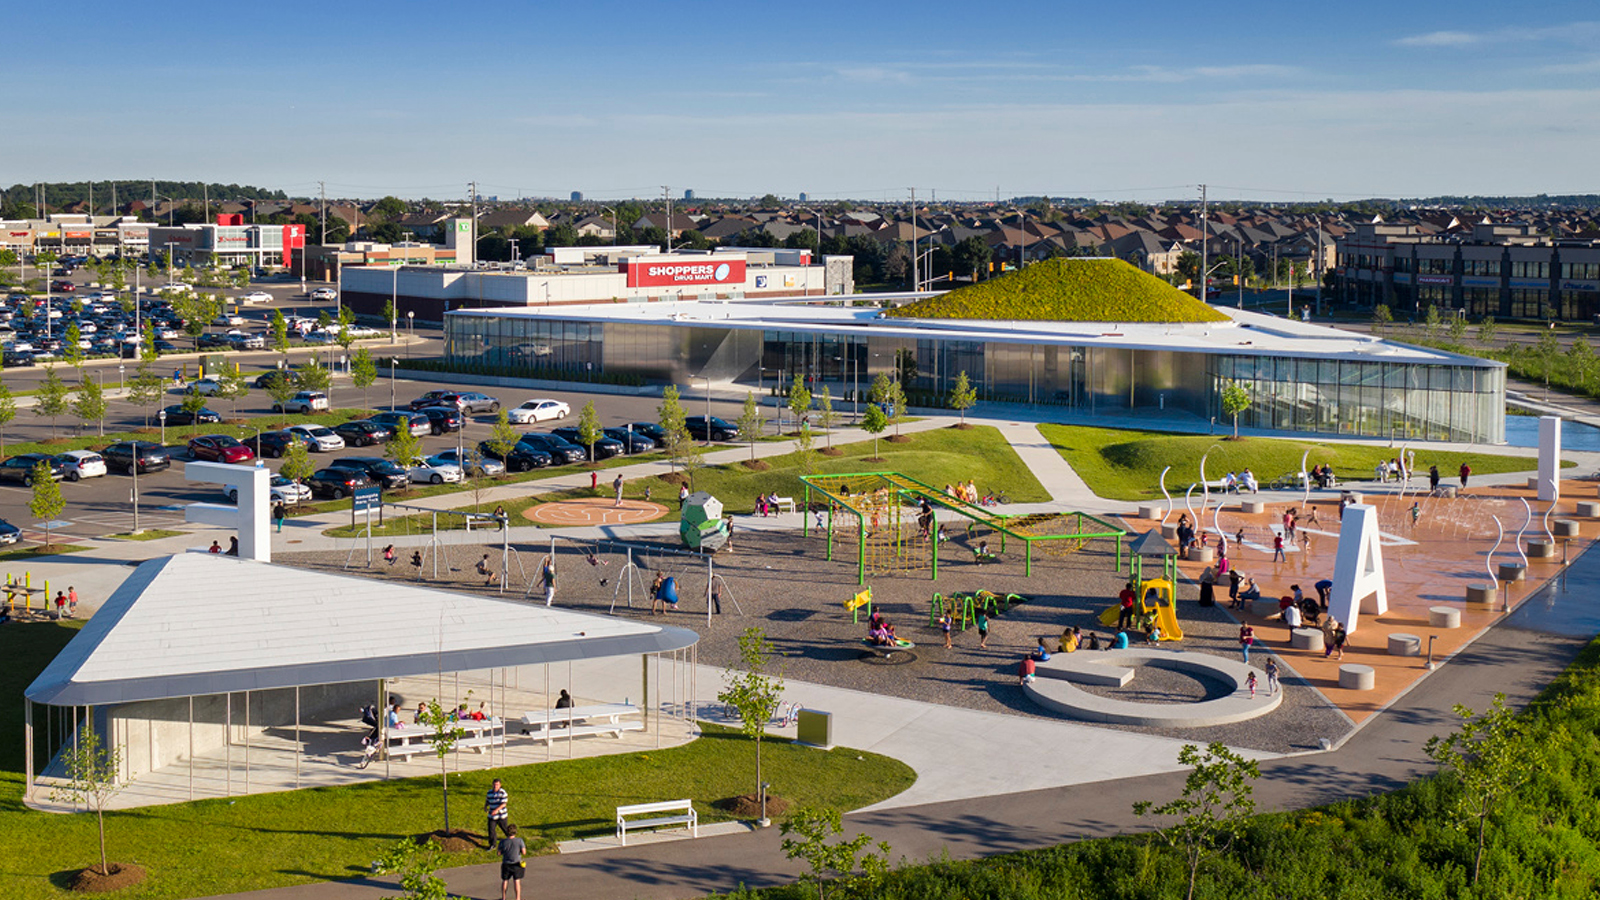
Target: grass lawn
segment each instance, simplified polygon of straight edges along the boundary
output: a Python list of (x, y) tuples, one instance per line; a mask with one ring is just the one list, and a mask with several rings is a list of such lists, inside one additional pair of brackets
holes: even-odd
[(0, 561), (28, 560), (40, 557), (45, 557), (80, 552), (90, 549), (86, 546), (65, 544), (52, 544), (47, 547), (42, 545), (0, 552)]
[(885, 318), (1053, 320), (1087, 322), (1201, 322), (1228, 321), (1228, 317), (1157, 277), (1118, 259), (1058, 259), (1039, 262), (1026, 268), (884, 311)]
[(132, 541), (148, 541), (177, 536), (187, 532), (164, 529), (145, 529), (136, 534), (131, 532), (107, 535), (107, 539), (112, 539)]
[[(1050, 496), (996, 428), (981, 426), (966, 430), (939, 429), (908, 434), (905, 444), (879, 440), (875, 454), (873, 441), (836, 445), (843, 455), (830, 457), (819, 453), (825, 444), (819, 440), (815, 469), (817, 474), (883, 471), (896, 471), (938, 488), (958, 480), (974, 479), (980, 491), (1003, 488), (1015, 503), (1048, 501)], [(694, 489), (705, 490), (719, 498), (730, 513), (752, 511), (757, 495), (774, 493), (802, 500), (803, 486), (798, 479), (803, 470), (797, 453), (764, 458), (770, 468), (757, 472), (738, 462), (703, 467), (695, 476)], [(501, 502), (514, 524), (528, 524), (520, 513), (538, 504), (594, 496), (613, 496), (605, 477), (596, 491), (586, 488), (548, 493)], [(623, 493), (630, 499), (643, 499), (646, 488), (674, 514), (678, 486), (659, 477), (628, 482)], [(374, 538), (423, 534), (432, 526), (430, 515), (389, 517), (382, 527), (374, 527)], [(364, 532), (364, 525), (353, 528), (347, 525), (325, 530), (329, 536), (347, 537)], [(450, 527), (462, 528), (462, 520), (453, 519)], [(883, 462), (866, 462), (875, 455)]]
[[(1331, 465), (1340, 481), (1371, 481), (1377, 462), (1398, 455), (1399, 448), (1251, 437), (1240, 441), (1223, 440), (1220, 436), (1163, 434), (1092, 427), (1041, 424), (1040, 431), (1100, 497), (1122, 500), (1160, 499), (1159, 478), (1164, 467), (1171, 466), (1166, 485), (1171, 496), (1181, 497), (1190, 484), (1199, 481), (1199, 460), (1209, 451), (1207, 474), (1211, 480), (1249, 467), (1263, 485), (1286, 473), (1299, 472), (1302, 453), (1311, 450), (1307, 465)], [(1463, 461), (1470, 465), (1475, 476), (1532, 470), (1538, 466), (1534, 458), (1477, 453), (1417, 451), (1416, 469), (1425, 475), (1430, 465), (1438, 465), (1443, 479), (1453, 481)]]
[[(127, 898), (180, 898), (358, 876), (394, 839), (443, 827), (440, 779), (433, 777), (193, 802), (112, 813), (105, 816), (110, 859), (139, 864), (150, 872), (145, 885), (116, 894)], [(708, 725), (705, 736), (685, 746), (659, 751), (461, 773), (451, 777), (451, 825), (481, 832), (482, 797), (492, 776), (503, 777), (512, 795), (512, 816), (531, 843), (613, 832), (616, 805), (692, 796), (703, 822), (728, 819), (709, 802), (755, 790), (754, 745), (740, 735)], [(0, 855), (0, 900), (70, 896), (56, 884), (59, 874), (98, 862), (94, 817), (87, 814), (66, 816), (34, 812), (21, 805), (21, 692), (82, 624), (72, 621), (0, 628), (0, 694), (11, 699), (0, 707), (0, 830), (14, 851)], [(851, 810), (907, 789), (916, 777), (908, 767), (887, 757), (841, 748), (825, 753), (772, 739), (764, 742), (763, 773), (778, 795), (795, 802)], [(488, 852), (453, 858), (452, 865), (492, 861)]]

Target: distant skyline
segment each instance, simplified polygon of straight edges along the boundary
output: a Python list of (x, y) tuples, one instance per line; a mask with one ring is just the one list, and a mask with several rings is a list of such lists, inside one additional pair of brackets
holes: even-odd
[(482, 195), (623, 198), (695, 191), (700, 198), (809, 194), (812, 199), (904, 200), (910, 187), (952, 201), (1040, 194), (1149, 202), (1196, 197), (1199, 182), (1224, 199), (1305, 201), (1454, 194), (1498, 195), (1600, 193), (1593, 162), (1600, 137), (1600, 8), (1591, 3), (1350, 3), (1306, 8), (1254, 2), (1207, 7), (1158, 1), (1130, 7), (1052, 3), (568, 4), (497, 7), (408, 3), (244, 7), (184, 2), (153, 8), (90, 1), (66, 11), (34, 4), (8, 12), (10, 87), (0, 98), (7, 140), (0, 162), (0, 183), (156, 178), (254, 184), (306, 197), (324, 180), (330, 197), (464, 198), (474, 178)]

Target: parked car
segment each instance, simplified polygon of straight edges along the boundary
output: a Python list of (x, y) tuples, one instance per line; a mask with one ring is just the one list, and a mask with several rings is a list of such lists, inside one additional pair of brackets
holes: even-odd
[(60, 293), (72, 293), (76, 291), (76, 286), (72, 281), (58, 280), (51, 283), (51, 290)]
[(231, 333), (224, 336), (225, 341), (235, 349), (244, 350), (255, 350), (264, 349), (266, 345), (265, 337), (257, 334)]
[(333, 430), (348, 446), (367, 446), (387, 442), (394, 434), (389, 428), (368, 420), (354, 420), (334, 426)]
[(50, 472), (53, 480), (58, 481), (65, 477), (66, 469), (53, 455), (38, 453), (29, 453), (12, 457), (0, 463), (0, 481), (17, 482), (25, 486), (31, 486), (34, 482), (34, 473), (38, 465), (44, 464)]
[(192, 412), (181, 405), (166, 406), (163, 410), (167, 424), (174, 425), (211, 424), (221, 422), (221, 416), (208, 408), (203, 407)]
[(21, 529), (0, 518), (0, 545), (17, 543), (21, 538)]
[(525, 402), (508, 413), (508, 419), (513, 424), (531, 424), (543, 421), (564, 419), (572, 413), (567, 403), (551, 399), (533, 399)]
[(103, 457), (98, 453), (86, 450), (75, 450), (57, 454), (56, 459), (64, 466), (67, 480), (75, 482), (85, 478), (98, 477), (107, 475), (107, 466)]
[(666, 442), (666, 432), (658, 423), (648, 422), (633, 422), (627, 426), (636, 434), (641, 435), (655, 442), (657, 446), (664, 446)]
[(717, 417), (690, 416), (685, 419), (685, 426), (689, 434), (697, 440), (722, 442), (737, 440), (739, 428)]
[(237, 314), (223, 313), (214, 318), (211, 324), (218, 327), (236, 327), (244, 325), (245, 319)]
[(574, 463), (586, 461), (588, 457), (587, 449), (571, 443), (553, 434), (537, 433), (526, 433), (519, 438), (519, 442), (547, 452), (559, 463)]
[(649, 437), (636, 431), (631, 431), (624, 427), (609, 427), (602, 430), (606, 436), (619, 441), (623, 443), (628, 454), (633, 454), (652, 451), (658, 447), (657, 442)]
[(261, 458), (280, 458), (297, 442), (306, 446), (308, 450), (315, 451), (320, 448), (312, 437), (302, 432), (283, 430), (265, 432), (244, 440), (244, 444)]
[(136, 459), (139, 473), (170, 468), (171, 463), (170, 456), (163, 445), (147, 441), (121, 441), (108, 446), (101, 454), (109, 469), (132, 473)]
[(314, 412), (329, 410), (329, 402), (326, 393), (319, 391), (299, 391), (292, 398), (282, 403), (274, 403), (273, 412), (308, 414)]
[(191, 438), (187, 445), (189, 453), (195, 459), (235, 464), (253, 461), (256, 455), (247, 446), (235, 438), (227, 435), (205, 435)]
[(371, 486), (373, 482), (362, 471), (351, 468), (331, 467), (315, 471), (306, 481), (306, 485), (312, 492), (313, 496), (324, 496), (337, 500), (352, 495), (356, 488)]
[(332, 429), (319, 425), (302, 425), (289, 426), (285, 431), (294, 434), (302, 436), (308, 441), (310, 449), (321, 452), (343, 450), (346, 446), (346, 441)]
[[(602, 433), (601, 437), (595, 442), (593, 450), (594, 460), (605, 459), (626, 453), (626, 446), (622, 441), (606, 436)], [(552, 429), (551, 433), (571, 443), (587, 448), (580, 439), (579, 430), (576, 426), (566, 426)]]
[(459, 431), (463, 425), (465, 416), (456, 408), (440, 407), (428, 407), (418, 411), (418, 414), (427, 416), (430, 423), (432, 434), (439, 435)]
[(514, 472), (521, 472), (552, 465), (553, 455), (545, 450), (519, 442), (513, 445), (511, 450), (502, 456), (491, 445), (491, 441), (483, 441), (478, 446), (478, 452), (488, 459), (501, 461), (507, 471)]
[(242, 295), (238, 298), (240, 303), (249, 304), (270, 303), (274, 299), (270, 293), (263, 291), (253, 291)]
[(462, 470), (459, 466), (449, 463), (434, 463), (420, 457), (415, 457), (402, 466), (407, 472), (411, 483), (428, 483), (432, 484), (455, 483), (462, 481)]
[(442, 398), (459, 393), (452, 390), (432, 390), (413, 400), (407, 405), (413, 410), (419, 410), (426, 407), (440, 405)]
[(402, 427), (408, 427), (412, 435), (420, 437), (430, 434), (432, 430), (430, 418), (419, 413), (393, 411), (377, 412), (367, 420), (376, 423), (396, 432)]
[(374, 483), (379, 484), (386, 488), (396, 488), (408, 486), (411, 480), (407, 470), (386, 459), (375, 457), (344, 457), (331, 461), (330, 467), (338, 469), (353, 469), (361, 472)]
[(273, 380), (279, 378), (288, 378), (291, 384), (298, 384), (298, 373), (293, 370), (280, 370), (274, 369), (260, 375), (253, 381), (253, 386), (258, 389), (269, 389)]
[(506, 474), (506, 465), (498, 459), (489, 458), (477, 450), (467, 449), (459, 454), (453, 449), (428, 457), (430, 464), (447, 464), (456, 466), (472, 477), (498, 476)]
[(309, 294), (309, 299), (313, 301), (334, 301), (338, 299), (338, 293), (334, 288), (324, 287), (320, 287), (312, 290)]
[[(269, 494), (272, 503), (282, 502), (288, 504), (296, 503), (312, 498), (311, 488), (277, 474), (271, 476)], [(239, 488), (235, 485), (225, 485), (223, 490), (232, 503), (238, 503)]]
[(224, 389), (220, 379), (214, 376), (207, 376), (191, 383), (187, 389), (188, 393), (212, 396)]

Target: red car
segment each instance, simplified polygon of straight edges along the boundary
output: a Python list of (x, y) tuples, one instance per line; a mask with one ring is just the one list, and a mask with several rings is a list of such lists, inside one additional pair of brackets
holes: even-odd
[(73, 282), (69, 281), (54, 281), (51, 285), (51, 290), (60, 293), (71, 293), (75, 292), (75, 286)]
[(252, 461), (255, 457), (250, 448), (231, 436), (221, 435), (206, 435), (193, 438), (187, 444), (191, 456), (198, 460), (209, 460), (232, 464)]

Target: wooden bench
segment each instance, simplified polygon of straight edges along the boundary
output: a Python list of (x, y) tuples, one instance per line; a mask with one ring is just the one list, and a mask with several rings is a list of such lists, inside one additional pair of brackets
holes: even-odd
[(795, 499), (791, 497), (783, 497), (773, 496), (772, 503), (777, 507), (784, 511), (794, 514), (797, 510)]
[[(622, 845), (626, 845), (627, 830), (673, 826), (687, 826), (692, 836), (698, 838), (697, 815), (690, 799), (618, 806), (616, 810), (617, 835)], [(630, 820), (628, 816), (650, 816), (647, 818)]]

